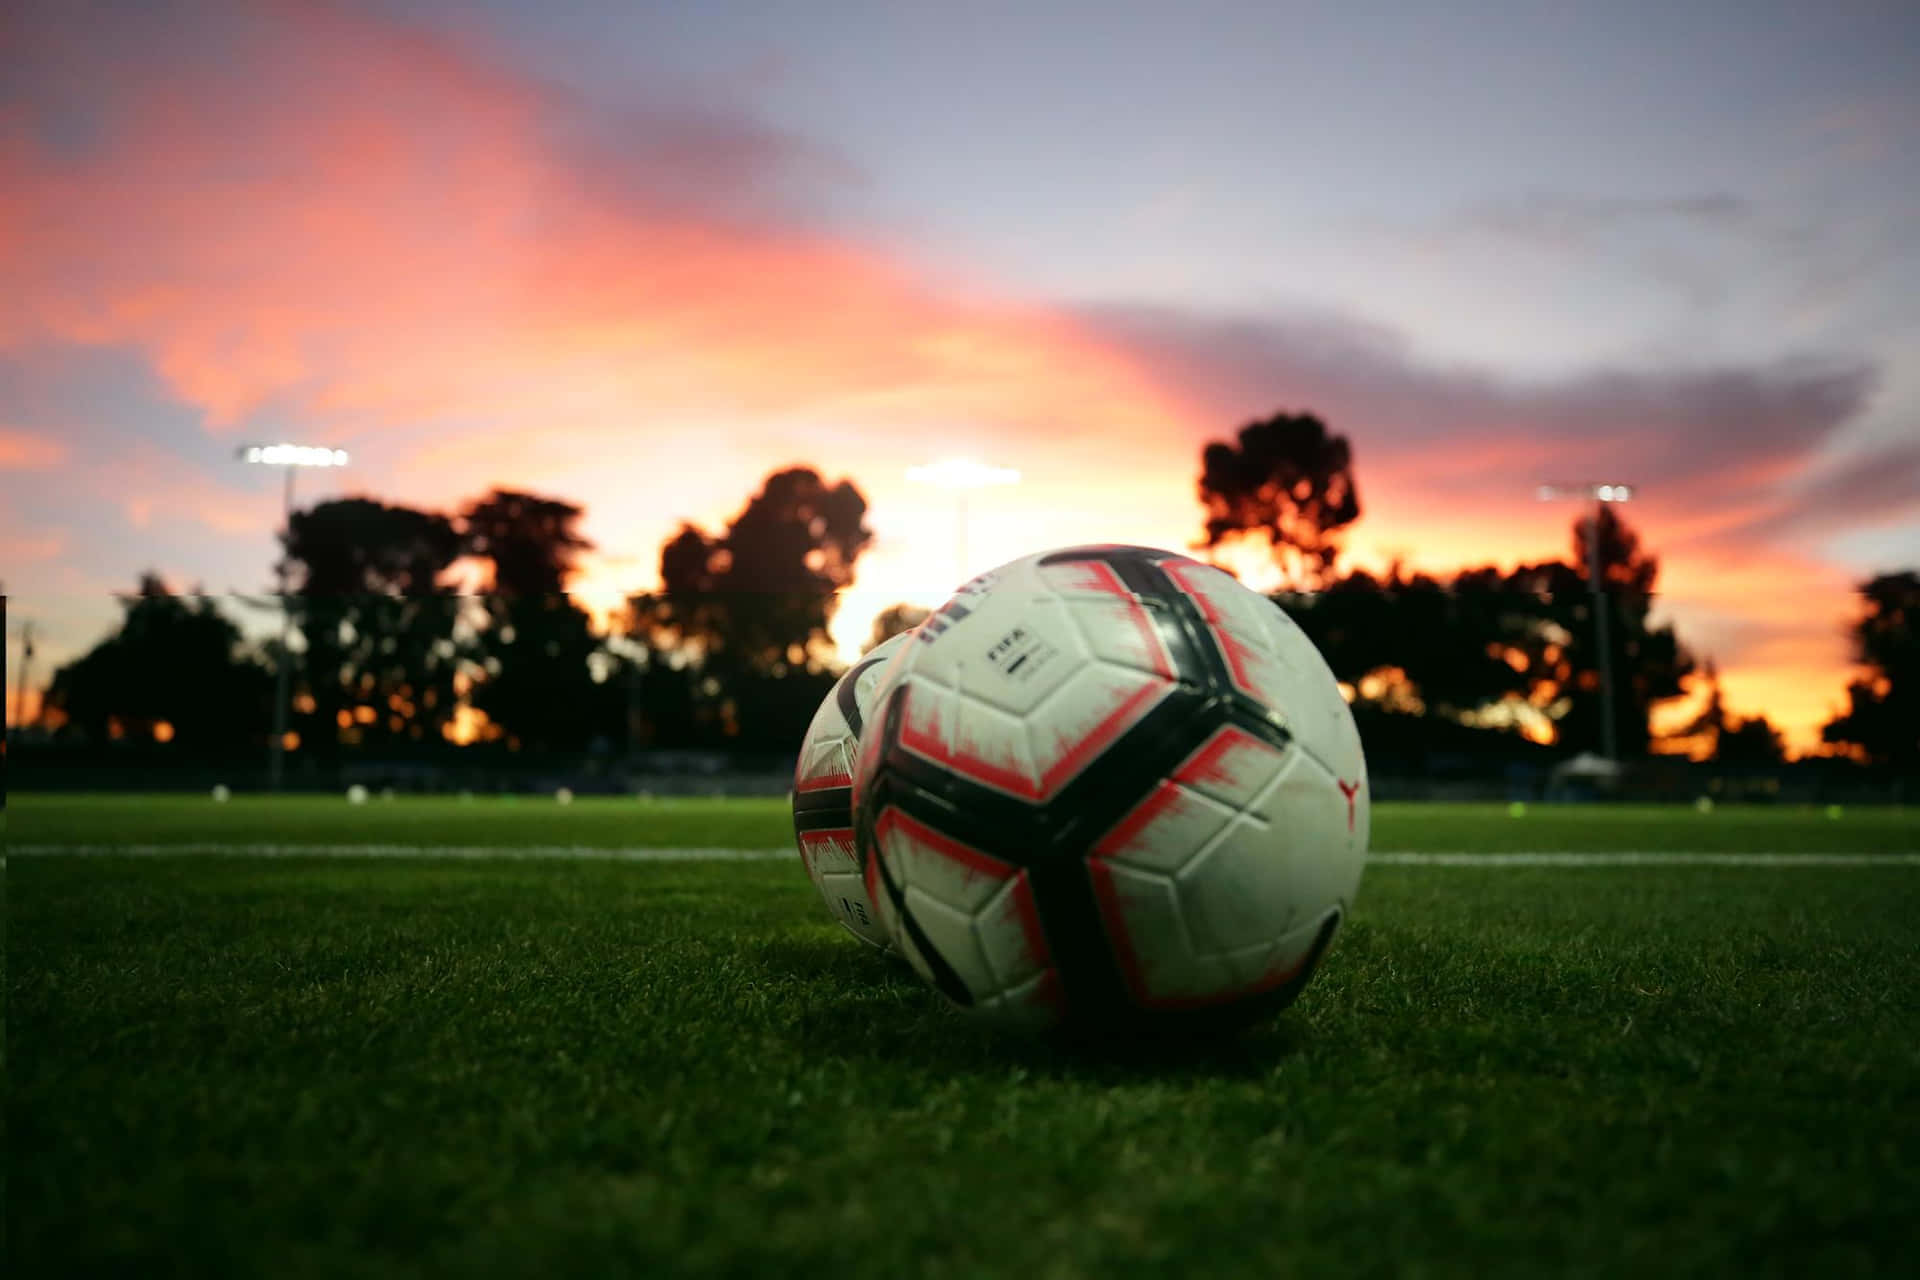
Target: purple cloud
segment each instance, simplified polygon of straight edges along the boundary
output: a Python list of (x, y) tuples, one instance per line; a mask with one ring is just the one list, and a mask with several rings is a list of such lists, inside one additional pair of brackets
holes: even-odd
[[(1830, 485), (1795, 486), (1841, 429), (1863, 412), (1878, 382), (1875, 366), (1860, 359), (1800, 357), (1749, 365), (1604, 369), (1563, 379), (1524, 381), (1479, 368), (1429, 365), (1389, 331), (1333, 317), (1250, 319), (1151, 307), (1104, 306), (1082, 309), (1085, 321), (1219, 421), (1219, 433), (1280, 408), (1314, 410), (1354, 441), (1363, 493), (1370, 475), (1463, 486), (1468, 492), (1518, 492), (1540, 481), (1575, 481), (1603, 474), (1642, 485), (1650, 498), (1672, 500), (1697, 510), (1744, 506), (1764, 495), (1788, 504), (1832, 507)], [(1852, 521), (1913, 503), (1915, 489), (1877, 479), (1856, 488), (1845, 509)], [(1905, 475), (1902, 460), (1874, 455), (1848, 464), (1864, 474), (1894, 464), (1892, 474)]]

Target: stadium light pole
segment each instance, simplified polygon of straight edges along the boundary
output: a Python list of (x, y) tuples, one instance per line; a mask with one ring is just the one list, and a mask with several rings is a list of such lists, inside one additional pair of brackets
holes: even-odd
[[(269, 790), (280, 792), (284, 773), (284, 757), (291, 697), (289, 645), (291, 614), (289, 583), (290, 563), (284, 548), (277, 566), (281, 624), (276, 660), (276, 684), (273, 725), (269, 759)], [(235, 452), (242, 463), (282, 467), (284, 474), (283, 497), (283, 529), (289, 538), (296, 471), (302, 467), (331, 468), (346, 466), (350, 455), (343, 449), (282, 443), (269, 445), (245, 445)]]
[(25, 716), (26, 699), (30, 688), (28, 672), (34, 655), (33, 638), (34, 623), (30, 619), (23, 624), (22, 632), (20, 669), (17, 674), (16, 695), (13, 718), (8, 726), (16, 736), (23, 736), (27, 723)]
[(1017, 484), (1022, 476), (1017, 469), (994, 466), (964, 458), (947, 458), (934, 463), (910, 467), (907, 474), (910, 480), (954, 493), (956, 501), (956, 524), (955, 547), (957, 585), (966, 579), (967, 547), (967, 493), (972, 490)]
[(1634, 491), (1631, 485), (1613, 483), (1590, 483), (1577, 485), (1541, 485), (1536, 492), (1537, 499), (1543, 501), (1571, 498), (1592, 500), (1594, 504), (1589, 522), (1588, 571), (1589, 583), (1594, 599), (1594, 616), (1602, 701), (1601, 743), (1603, 757), (1614, 764), (1618, 761), (1613, 663), (1609, 640), (1609, 597), (1604, 587), (1600, 542), (1604, 509), (1611, 503), (1625, 503), (1633, 497)]

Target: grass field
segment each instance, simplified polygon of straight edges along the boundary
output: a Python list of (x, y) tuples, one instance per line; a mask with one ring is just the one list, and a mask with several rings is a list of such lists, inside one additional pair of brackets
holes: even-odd
[[(972, 1276), (1872, 1275), (1905, 1272), (1920, 1241), (1920, 865), (1920, 817), (1896, 811), (1543, 809), (1389, 806), (1376, 811), (1375, 849), (1397, 852), (1859, 853), (1857, 866), (1378, 866), (1368, 869), (1354, 916), (1298, 1006), (1238, 1039), (1154, 1056), (1104, 1054), (989, 1035), (832, 924), (794, 859), (642, 861), (644, 849), (773, 851), (789, 838), (782, 802), (376, 801), (14, 796), (7, 812), (8, 1274), (363, 1276), (572, 1274)], [(620, 851), (632, 861), (562, 856), (572, 848)]]

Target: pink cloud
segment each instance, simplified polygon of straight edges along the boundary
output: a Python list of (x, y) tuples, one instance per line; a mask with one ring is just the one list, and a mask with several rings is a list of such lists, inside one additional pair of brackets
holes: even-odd
[(939, 298), (891, 262), (821, 237), (688, 213), (688, 188), (707, 180), (732, 204), (751, 171), (779, 169), (777, 141), (751, 131), (731, 145), (715, 123), (653, 118), (627, 150), (657, 162), (614, 184), (603, 175), (633, 166), (632, 154), (583, 155), (555, 117), (565, 104), (451, 49), (362, 15), (318, 5), (277, 4), (272, 24), (242, 24), (240, 70), (185, 79), (158, 56), (115, 83), (122, 129), (79, 161), (48, 152), (16, 127), (1, 151), (10, 182), (0, 341), (60, 340), (141, 346), (177, 395), (202, 409), (210, 426), (228, 430), (271, 403), (326, 422), (348, 438), (378, 433), (382, 424), (458, 414), (499, 427), (533, 427), (576, 404), (576, 428), (606, 434), (677, 425), (676, 415), (715, 407), (760, 414), (909, 399), (922, 413), (983, 414), (1038, 422), (1072, 404), (1135, 420), (1144, 389), (1119, 362), (1042, 315)]
[(12, 565), (57, 559), (67, 548), (67, 537), (64, 530), (47, 531), (0, 535), (0, 561)]
[(0, 470), (43, 470), (61, 465), (67, 459), (69, 451), (65, 443), (59, 439), (17, 428), (0, 427)]

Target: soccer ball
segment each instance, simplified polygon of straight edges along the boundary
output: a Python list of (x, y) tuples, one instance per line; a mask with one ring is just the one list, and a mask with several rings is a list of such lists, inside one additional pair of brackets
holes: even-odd
[(1306, 984), (1354, 899), (1365, 859), (1370, 815), (1364, 757), (1352, 716), (1319, 652), (1282, 610), (1222, 571), (1168, 551), (1096, 545), (1028, 556), (972, 580), (924, 624), (886, 673), (852, 769), (856, 854), (881, 923), (912, 966), (951, 1001), (996, 1021), (1036, 1028), (1162, 1033), (1241, 1021), (1288, 1005)]
[(366, 787), (360, 784), (351, 784), (346, 791), (346, 800), (353, 805), (364, 805), (369, 800), (369, 793)]
[(803, 865), (832, 915), (857, 937), (877, 947), (891, 951), (890, 940), (879, 921), (860, 874), (853, 841), (850, 774), (854, 753), (869, 709), (888, 663), (902, 653), (909, 635), (895, 635), (871, 650), (839, 679), (821, 703), (807, 731), (797, 764), (792, 803), (796, 840)]

